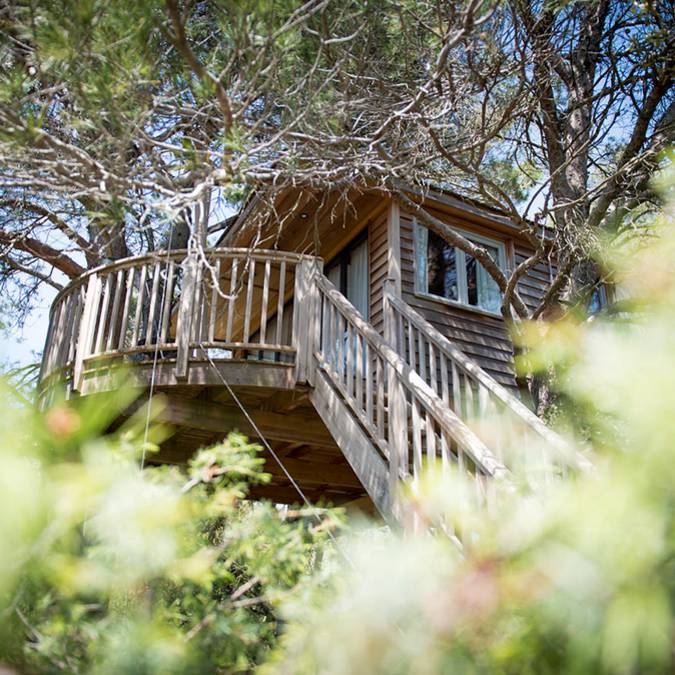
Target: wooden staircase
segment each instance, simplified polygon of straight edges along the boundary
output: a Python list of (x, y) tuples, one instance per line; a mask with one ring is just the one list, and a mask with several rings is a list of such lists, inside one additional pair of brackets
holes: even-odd
[(402, 300), (386, 289), (384, 298), (385, 336), (380, 336), (323, 274), (316, 277), (316, 295), (309, 302), (315, 322), (308, 335), (318, 335), (318, 350), (313, 354), (314, 368), (310, 370), (311, 400), (379, 511), (387, 518), (398, 516), (396, 496), (401, 482), (417, 482), (425, 465), (447, 469), (451, 464), (469, 476), (485, 499), (492, 480), (509, 480), (511, 458), (506, 450), (521, 447), (541, 453), (541, 463), (549, 473), (563, 473), (570, 464), (583, 469), (589, 465), (519, 400), (476, 364)]

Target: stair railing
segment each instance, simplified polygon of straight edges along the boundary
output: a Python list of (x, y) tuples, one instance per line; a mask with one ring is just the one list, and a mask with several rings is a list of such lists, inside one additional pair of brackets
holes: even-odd
[(396, 352), (432, 391), (468, 425), (494, 452), (499, 461), (512, 466), (514, 455), (507, 459), (505, 455), (507, 449), (516, 450), (521, 456), (515, 460), (532, 461), (522, 451), (529, 448), (540, 455), (543, 450), (547, 473), (553, 466), (555, 472), (564, 473), (569, 466), (586, 471), (591, 467), (590, 462), (581, 454), (572, 449), (566, 441), (550, 428), (523, 403), (436, 329), (407, 303), (385, 288), (385, 333)]
[(474, 478), (477, 490), (482, 497), (487, 496), (488, 478), (501, 476), (506, 473), (504, 466), (493, 456), (486, 446), (450, 408), (445, 406), (418, 374), (412, 370), (325, 276), (318, 274), (316, 283), (319, 293), (319, 318), (321, 325), (316, 356), (319, 366), (329, 377), (332, 383), (388, 463), (392, 495), (396, 494), (400, 480), (414, 481), (419, 478), (424, 464), (448, 466), (452, 463)]

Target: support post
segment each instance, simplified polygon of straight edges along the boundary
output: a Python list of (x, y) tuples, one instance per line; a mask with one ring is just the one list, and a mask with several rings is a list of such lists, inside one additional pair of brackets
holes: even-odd
[(98, 306), (98, 299), (100, 288), (100, 280), (96, 274), (92, 274), (89, 278), (87, 288), (83, 312), (81, 318), (73, 372), (73, 391), (80, 392), (81, 390), (84, 368), (84, 359), (88, 356), (92, 338), (93, 329), (96, 319), (96, 309)]
[[(391, 364), (387, 362), (386, 367), (387, 395), (389, 412), (388, 417), (389, 486), (392, 508), (396, 519), (400, 521), (402, 515), (398, 495), (400, 484), (400, 478), (408, 474), (408, 432), (406, 398), (405, 389), (394, 368)], [(386, 280), (383, 298), (384, 327), (385, 339), (390, 346), (394, 346), (396, 333), (394, 310), (388, 299), (389, 286), (392, 281)]]
[(183, 271), (183, 285), (180, 300), (176, 331), (177, 353), (175, 377), (185, 380), (190, 356), (190, 343), (193, 313), (195, 309), (193, 300), (195, 293), (199, 264), (197, 252), (192, 249), (181, 264)]
[(318, 328), (317, 307), (318, 289), (315, 283), (315, 277), (318, 268), (316, 259), (308, 258), (302, 258), (295, 268), (295, 278), (293, 308), (293, 326), (292, 345), (296, 351), (296, 360), (295, 377), (297, 382), (309, 382), (311, 378), (312, 357), (318, 346)]

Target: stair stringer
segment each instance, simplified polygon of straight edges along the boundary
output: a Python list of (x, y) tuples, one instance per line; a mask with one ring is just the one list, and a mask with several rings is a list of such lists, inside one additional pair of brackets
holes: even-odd
[(310, 394), (310, 400), (319, 415), (380, 514), (388, 521), (392, 521), (393, 503), (389, 483), (389, 470), (387, 462), (382, 456), (371, 438), (359, 423), (332, 384), (328, 376), (314, 360), (314, 386)]

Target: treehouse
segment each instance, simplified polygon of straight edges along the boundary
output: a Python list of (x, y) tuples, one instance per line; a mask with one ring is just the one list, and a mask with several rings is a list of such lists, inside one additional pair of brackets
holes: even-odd
[[(504, 449), (524, 434), (536, 439), (543, 452), (559, 452), (564, 444), (520, 400), (514, 375), (513, 348), (500, 309), (501, 291), (479, 262), (418, 222), (415, 215), (377, 190), (334, 194), (289, 190), (276, 200), (271, 212), (257, 196), (229, 224), (217, 245), (202, 251), (170, 251), (121, 260), (88, 272), (59, 293), (52, 307), (40, 378), (40, 396), (44, 406), (63, 390), (67, 396), (95, 396), (115, 385), (120, 368), (128, 369), (145, 396), (162, 393), (167, 405), (160, 416), (176, 431), (151, 461), (182, 463), (199, 447), (218, 441), (234, 428), (262, 441), (271, 484), (256, 488), (254, 496), (284, 503), (300, 502), (299, 489), (309, 500), (373, 506), (387, 519), (395, 515), (398, 483), (416, 480), (425, 463), (457, 467), (474, 481), (479, 494), (486, 494), (494, 477), (510, 471)], [(530, 251), (528, 242), (505, 216), (443, 192), (415, 195), (431, 214), (486, 249), (502, 269), (514, 268)], [(525, 302), (534, 305), (545, 293), (552, 272), (542, 262), (521, 279), (518, 290)]]

